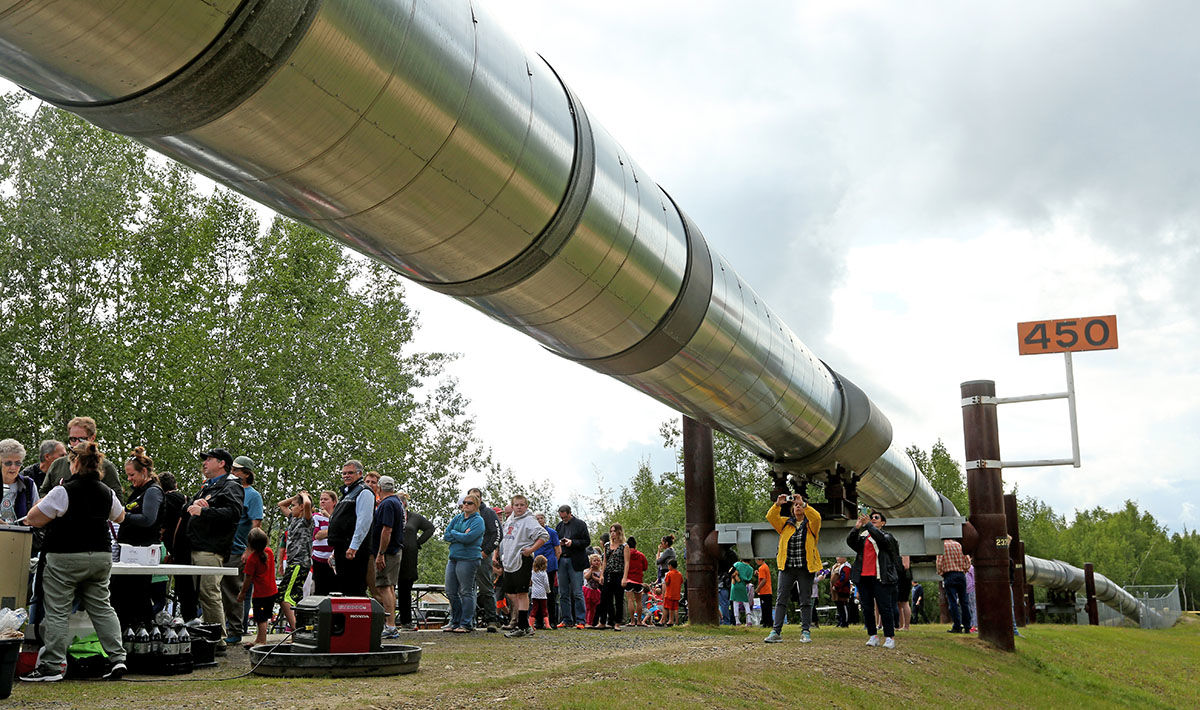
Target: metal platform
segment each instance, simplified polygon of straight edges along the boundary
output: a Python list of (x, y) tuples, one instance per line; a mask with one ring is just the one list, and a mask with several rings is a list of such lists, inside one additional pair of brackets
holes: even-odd
[[(937, 555), (943, 553), (943, 538), (961, 538), (965, 517), (942, 517), (898, 518), (888, 520), (885, 529), (897, 539), (902, 555), (919, 556)], [(768, 523), (764, 521), (755, 523), (729, 523), (716, 525), (719, 544), (735, 546), (738, 556), (743, 559), (759, 558), (772, 559), (777, 555), (779, 535)], [(848, 532), (854, 525), (854, 521), (844, 520), (824, 520), (820, 530), (819, 547), (822, 557), (856, 556), (845, 543)]]
[(422, 649), (420, 647), (405, 645), (384, 645), (382, 651), (366, 653), (313, 653), (296, 649), (292, 644), (284, 644), (275, 649), (270, 643), (250, 648), (251, 661), (256, 664), (253, 671), (256, 675), (279, 677), (364, 677), (397, 675), (418, 672)]

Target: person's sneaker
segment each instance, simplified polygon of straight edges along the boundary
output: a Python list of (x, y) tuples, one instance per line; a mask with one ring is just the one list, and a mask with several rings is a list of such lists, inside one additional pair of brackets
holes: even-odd
[(578, 630), (582, 630), (586, 628), (584, 624), (580, 623), (579, 623), (574, 626), (574, 628)]
[(866, 646), (871, 647), (875, 647), (879, 646), (879, 641), (877, 635), (872, 635), (866, 643)]
[(399, 629), (394, 626), (386, 626), (386, 624), (381, 635), (381, 638), (386, 639), (393, 639), (398, 638), (399, 634)]
[(440, 627), (440, 628), (443, 632), (447, 632), (451, 631), (454, 627), (455, 626), (451, 623), (447, 623)]
[(764, 640), (764, 643), (779, 643), (783, 641), (782, 636), (778, 633), (772, 630)]
[(123, 677), (127, 671), (126, 663), (118, 661), (111, 664), (106, 672), (102, 677), (106, 680), (117, 680)]
[(563, 629), (567, 627), (567, 624), (564, 622), (559, 622), (558, 624), (553, 627), (553, 628), (558, 629)]
[(489, 622), (486, 628), (487, 633), (497, 633), (499, 629), (498, 630), (498, 625), (494, 622)]
[(804, 630), (801, 634), (800, 643), (811, 643), (812, 639), (811, 638), (810, 632)]
[(888, 637), (890, 638), (886, 638), (883, 644), (883, 648), (888, 649), (894, 649), (896, 646), (894, 638)]
[(532, 635), (529, 630), (521, 628), (516, 628), (505, 633), (506, 638), (521, 638), (527, 636)]
[(62, 680), (64, 676), (62, 669), (47, 665), (40, 664), (31, 671), (24, 675), (20, 676), (20, 680), (26, 682), (53, 682)]
[(233, 645), (240, 644), (243, 637), (236, 635), (228, 635), (224, 640), (225, 644)]

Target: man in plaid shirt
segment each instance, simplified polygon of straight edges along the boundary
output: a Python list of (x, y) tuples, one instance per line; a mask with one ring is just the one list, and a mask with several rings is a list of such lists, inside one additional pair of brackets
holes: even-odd
[(948, 605), (953, 624), (950, 633), (968, 633), (971, 627), (970, 611), (967, 602), (966, 578), (965, 573), (971, 566), (971, 559), (964, 554), (959, 542), (952, 539), (944, 539), (944, 554), (936, 556), (936, 570), (942, 577)]

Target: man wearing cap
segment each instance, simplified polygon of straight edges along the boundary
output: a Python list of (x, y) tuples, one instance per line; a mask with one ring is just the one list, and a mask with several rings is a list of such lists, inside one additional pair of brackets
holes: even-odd
[(221, 586), (227, 636), (226, 642), (235, 644), (241, 641), (249, 603), (237, 601), (244, 582), (244, 563), (242, 558), (250, 530), (261, 526), (264, 515), (262, 496), (253, 486), (256, 463), (247, 456), (238, 456), (233, 460), (232, 473), (239, 481), (243, 489), (243, 508), (233, 539), (232, 545), (224, 561), (224, 566), (238, 569), (238, 575), (221, 577)]
[(331, 513), (327, 539), (333, 548), (337, 590), (345, 596), (362, 597), (366, 590), (366, 575), (371, 553), (369, 535), (372, 523), (375, 499), (373, 492), (364, 484), (363, 477), (364, 467), (361, 461), (349, 460), (343, 466), (341, 472), (343, 482), (342, 495)]
[(375, 508), (371, 531), (371, 549), (376, 551), (371, 569), (375, 574), (376, 598), (384, 608), (385, 614), (384, 638), (397, 638), (398, 631), (394, 624), (394, 617), (397, 601), (395, 589), (398, 583), (407, 514), (401, 498), (396, 495), (396, 484), (394, 478), (385, 475), (379, 478), (378, 487), (381, 500)]
[[(182, 530), (186, 525), (186, 536), (191, 548), (191, 561), (193, 565), (219, 567), (223, 565), (230, 550), (239, 521), (242, 517), (244, 493), (240, 481), (232, 475), (233, 458), (225, 449), (215, 448), (200, 454), (204, 482), (199, 491), (187, 502), (180, 524)], [(205, 622), (219, 624), (223, 629), (225, 620), (219, 577), (212, 575), (202, 575), (199, 579), (199, 601)], [(225, 643), (222, 639), (215, 651), (222, 656), (225, 652)]]

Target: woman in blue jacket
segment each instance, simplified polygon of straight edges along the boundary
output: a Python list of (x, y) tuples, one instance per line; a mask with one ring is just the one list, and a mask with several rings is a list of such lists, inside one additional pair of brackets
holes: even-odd
[(469, 633), (472, 629), (475, 615), (476, 597), (475, 577), (482, 555), (481, 547), (484, 531), (484, 520), (479, 513), (480, 499), (474, 495), (468, 495), (461, 499), (461, 510), (445, 529), (444, 538), (450, 544), (445, 579), (445, 590), (451, 606), (451, 619), (442, 630), (457, 633)]

